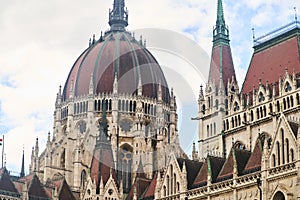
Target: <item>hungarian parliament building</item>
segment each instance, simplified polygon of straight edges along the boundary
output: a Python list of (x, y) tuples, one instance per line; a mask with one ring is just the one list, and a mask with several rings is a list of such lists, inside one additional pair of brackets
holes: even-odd
[(44, 134), (47, 139), (46, 149), (40, 149), (38, 138), (32, 151), (29, 174), (24, 174), (24, 156), (22, 170), (19, 177), (11, 175), (5, 167), (0, 170), (0, 200), (59, 200), (148, 200), (152, 199), (245, 200), (300, 200), (300, 22), (296, 20), (260, 38), (254, 38), (254, 49), (242, 87), (238, 85), (230, 46), (229, 29), (225, 22), (222, 0), (218, 0), (216, 22), (213, 31), (211, 59), (207, 81), (206, 85), (200, 87), (198, 102), (198, 142), (193, 145), (192, 158), (188, 158), (179, 143), (179, 135), (186, 134), (178, 131), (178, 121), (176, 97), (173, 89), (169, 89), (165, 76), (157, 60), (147, 48), (145, 42), (127, 30), (128, 22), (128, 14), (124, 0), (114, 0), (113, 7), (109, 12), (109, 30), (103, 33), (99, 39), (94, 37), (72, 66), (64, 86), (59, 88), (56, 97), (52, 133)]

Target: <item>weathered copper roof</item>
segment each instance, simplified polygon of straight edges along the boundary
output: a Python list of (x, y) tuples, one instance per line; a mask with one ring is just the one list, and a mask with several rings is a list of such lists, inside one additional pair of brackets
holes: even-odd
[(152, 54), (138, 41), (133, 38), (129, 32), (109, 32), (99, 40), (95, 42), (78, 57), (70, 72), (64, 87), (63, 97), (65, 100), (69, 98), (72, 83), (73, 83), (75, 96), (87, 95), (89, 92), (89, 88), (91, 76), (93, 74), (94, 93), (111, 93), (113, 90), (113, 85), (115, 74), (117, 74), (119, 93), (128, 94), (136, 94), (137, 92), (139, 77), (140, 74), (143, 87), (143, 95), (147, 97), (157, 98), (158, 84), (162, 84), (162, 95), (165, 102), (169, 102), (169, 93), (168, 86), (161, 68)]

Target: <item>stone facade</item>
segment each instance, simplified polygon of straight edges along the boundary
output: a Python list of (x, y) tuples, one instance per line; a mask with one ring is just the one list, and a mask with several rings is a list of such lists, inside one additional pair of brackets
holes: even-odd
[(279, 200), (300, 198), (299, 186), (300, 142), (300, 52), (299, 38), (300, 32), (300, 23), (296, 21), (286, 26), (287, 30), (280, 30), (280, 33), (272, 32), (269, 38), (258, 38), (255, 42), (253, 56), (242, 89), (239, 89), (235, 76), (230, 50), (228, 30), (224, 19), (222, 1), (218, 0), (218, 17), (214, 35), (209, 81), (205, 87), (200, 87), (198, 116), (199, 124), (199, 153), (193, 148), (193, 161), (185, 160), (183, 166), (179, 167), (182, 160), (173, 156), (167, 167), (157, 179), (157, 185), (155, 199), (194, 199), (225, 200), (260, 199), (266, 199)]

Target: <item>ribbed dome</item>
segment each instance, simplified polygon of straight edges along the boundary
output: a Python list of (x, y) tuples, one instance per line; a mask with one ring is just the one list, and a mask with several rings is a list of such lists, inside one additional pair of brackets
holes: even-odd
[(118, 32), (112, 31), (105, 34), (105, 36), (94, 42), (77, 59), (70, 72), (65, 85), (63, 95), (65, 101), (69, 98), (71, 87), (73, 83), (74, 96), (81, 96), (89, 94), (89, 89), (91, 77), (92, 75), (94, 90), (94, 94), (105, 93), (112, 93), (115, 74), (117, 76), (118, 84), (118, 94), (128, 94), (133, 95), (137, 94), (138, 83), (140, 77), (142, 84), (142, 93), (144, 97), (157, 98), (158, 85), (162, 85), (162, 97), (165, 102), (169, 102), (169, 92), (164, 75), (158, 63), (152, 54), (138, 41), (127, 32), (123, 31)]

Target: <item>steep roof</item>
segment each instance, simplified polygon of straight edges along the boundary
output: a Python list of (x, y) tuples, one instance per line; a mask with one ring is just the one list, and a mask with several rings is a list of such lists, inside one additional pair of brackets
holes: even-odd
[(198, 174), (195, 179), (192, 187), (195, 188), (207, 185), (207, 181), (208, 175), (210, 175), (212, 179), (212, 182), (215, 182), (217, 177), (225, 162), (225, 159), (220, 157), (208, 156), (201, 168)]
[(182, 171), (183, 165), (184, 162), (185, 164), (187, 173), (187, 177), (188, 189), (192, 188), (192, 186), (197, 175), (203, 164), (202, 162), (195, 161), (187, 159), (179, 158), (177, 158), (177, 161)]
[(156, 184), (157, 180), (157, 175), (155, 175), (152, 180), (149, 186), (143, 195), (143, 199), (154, 199), (155, 193)]
[(69, 186), (65, 180), (64, 178), (61, 182), (60, 189), (58, 195), (59, 193), (59, 199), (65, 199), (72, 200), (76, 200), (76, 199), (73, 194)]
[(295, 72), (295, 74), (300, 73), (300, 51), (299, 44), (300, 26), (293, 29), (276, 36), (270, 40), (266, 40), (254, 46), (254, 52), (248, 69), (247, 74), (242, 87), (242, 94), (250, 93), (253, 89), (254, 86), (257, 87), (260, 80), (264, 86), (268, 80), (269, 85), (270, 84), (278, 82), (280, 76), (284, 76), (286, 68), (289, 73)]
[(47, 195), (45, 190), (39, 179), (36, 175), (34, 175), (32, 180), (31, 181), (31, 182), (28, 189), (28, 195), (31, 196), (35, 197), (50, 198)]
[(259, 171), (261, 169), (261, 165), (262, 151), (262, 144), (259, 138), (256, 143), (252, 153), (245, 167), (245, 168), (242, 173), (243, 174), (254, 173), (252, 172)]
[(234, 169), (234, 163), (236, 163), (237, 171), (238, 171), (238, 175), (240, 175), (244, 169), (245, 165), (246, 165), (251, 153), (248, 151), (240, 149), (232, 149), (221, 170), (216, 180), (216, 182), (219, 182), (225, 180), (230, 179), (233, 177)]
[(3, 191), (11, 193), (11, 195), (15, 196), (19, 196), (20, 195), (14, 184), (11, 179), (9, 173), (8, 175), (8, 171), (4, 168), (3, 168), (1, 169), (0, 170), (0, 190)]

